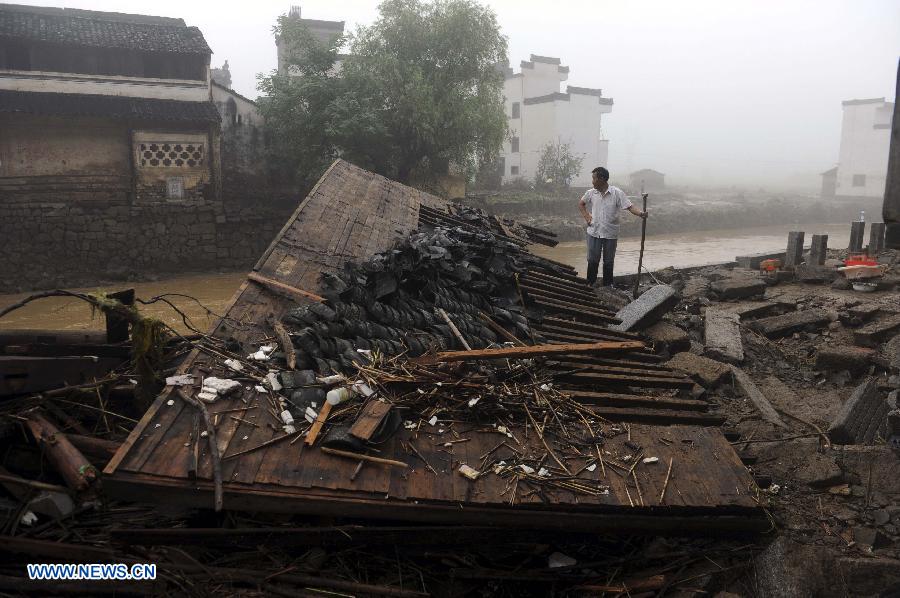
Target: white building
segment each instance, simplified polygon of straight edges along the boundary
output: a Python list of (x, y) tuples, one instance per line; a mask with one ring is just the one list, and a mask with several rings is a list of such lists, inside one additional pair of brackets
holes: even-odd
[(882, 98), (875, 99), (850, 100), (842, 102), (843, 114), (839, 159), (835, 180), (835, 196), (839, 198), (870, 197), (882, 197), (884, 193), (889, 151), (891, 127), (894, 104)]
[[(330, 45), (334, 39), (343, 35), (345, 23), (344, 21), (332, 21), (301, 18), (301, 6), (293, 5), (289, 9), (288, 18), (303, 25), (309, 30), (315, 40), (326, 47)], [(288, 55), (289, 49), (279, 36), (276, 36), (276, 44), (278, 67), (278, 72), (294, 75), (298, 74), (295, 66), (288, 64)], [(335, 63), (334, 72), (339, 74), (343, 55), (339, 54)]]
[(569, 144), (574, 155), (583, 156), (582, 169), (572, 181), (572, 186), (591, 186), (591, 169), (608, 164), (608, 140), (604, 139), (601, 123), (601, 115), (612, 111), (613, 99), (603, 97), (600, 89), (567, 86), (565, 94), (560, 92), (560, 84), (568, 79), (569, 68), (561, 65), (561, 59), (532, 55), (529, 61), (522, 61), (520, 73), (514, 73), (508, 66), (505, 70), (504, 94), (509, 124), (509, 137), (501, 151), (502, 183), (518, 179), (533, 180), (542, 148), (549, 142)]

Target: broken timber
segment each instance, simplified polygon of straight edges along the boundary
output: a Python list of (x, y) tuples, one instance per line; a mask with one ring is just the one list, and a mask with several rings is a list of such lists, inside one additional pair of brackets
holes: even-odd
[[(655, 368), (660, 375), (580, 373), (564, 384), (579, 391), (622, 395), (607, 402), (585, 400), (586, 408), (600, 410), (610, 422), (629, 421), (629, 433), (605, 439), (604, 450), (625, 454), (627, 437), (664, 463), (675, 462), (675, 474), (666, 481), (666, 467), (636, 467), (633, 472), (649, 500), (646, 507), (631, 499), (623, 477), (599, 468), (580, 473), (580, 479), (609, 491), (576, 495), (568, 491), (549, 489), (541, 493), (504, 493), (505, 481), (490, 474), (467, 480), (451, 468), (443, 475), (443, 455), (430, 437), (402, 428), (379, 446), (379, 458), (411, 463), (409, 468), (365, 466), (353, 477), (360, 459), (333, 455), (283, 438), (282, 431), (248, 423), (249, 414), (221, 424), (215, 439), (219, 454), (231, 456), (221, 462), (225, 508), (451, 525), (486, 525), (530, 529), (627, 533), (693, 532), (716, 533), (767, 529), (768, 523), (751, 492), (752, 479), (713, 419), (694, 403), (676, 406), (672, 398), (662, 398), (659, 407), (629, 392), (653, 388), (654, 379), (681, 386), (686, 379)], [(341, 272), (347, 260), (359, 260), (395, 248), (395, 242), (428, 222), (473, 227), (454, 216), (445, 201), (339, 161), (329, 168), (260, 259), (211, 334), (249, 344), (259, 332), (240, 323), (282, 319), (289, 310), (323, 297), (322, 274)], [(104, 488), (111, 496), (211, 508), (214, 489), (210, 452), (204, 444), (198, 456), (189, 440), (194, 428), (194, 411), (181, 401), (166, 405), (174, 390), (168, 387), (156, 400), (104, 470)], [(617, 346), (613, 355), (572, 354), (572, 348), (556, 344), (550, 356), (562, 362), (633, 370), (635, 363), (659, 367), (659, 357), (640, 350), (643, 344), (629, 333), (612, 333), (616, 340), (593, 339), (605, 330), (597, 324), (614, 320), (600, 301), (587, 317), (579, 304), (540, 300), (547, 324), (580, 331), (596, 345)], [(452, 445), (454, 461), (474, 463), (494, 450), (501, 459), (508, 449), (498, 447), (498, 431), (467, 430), (464, 442)], [(592, 291), (573, 274), (529, 271), (521, 279), (539, 281), (566, 294), (570, 288), (580, 300)], [(196, 351), (186, 361), (184, 373), (199, 375), (213, 364), (213, 358)], [(222, 400), (220, 411), (246, 409), (254, 391), (240, 391)], [(543, 450), (536, 433), (526, 436), (522, 427), (512, 427), (509, 432), (534, 450)], [(406, 447), (433, 465), (440, 475), (412, 460)], [(654, 504), (666, 485), (664, 506)], [(196, 480), (188, 475), (196, 456)], [(275, 281), (286, 288), (253, 280)], [(509, 240), (498, 225), (495, 233)], [(504, 222), (512, 233), (520, 230)]]
[(616, 354), (644, 348), (644, 343), (640, 341), (625, 341), (621, 342), (601, 342), (561, 345), (555, 344), (493, 349), (440, 352), (432, 356), (424, 356), (413, 360), (419, 363), (465, 361), (483, 359), (502, 359), (531, 358), (543, 356), (563, 354)]

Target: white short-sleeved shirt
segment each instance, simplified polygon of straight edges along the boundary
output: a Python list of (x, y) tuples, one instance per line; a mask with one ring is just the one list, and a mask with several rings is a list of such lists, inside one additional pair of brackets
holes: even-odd
[(594, 188), (589, 189), (582, 197), (588, 211), (592, 217), (592, 224), (587, 226), (587, 234), (597, 238), (618, 239), (620, 212), (629, 208), (633, 205), (624, 192), (617, 187), (610, 185), (606, 191), (602, 193)]

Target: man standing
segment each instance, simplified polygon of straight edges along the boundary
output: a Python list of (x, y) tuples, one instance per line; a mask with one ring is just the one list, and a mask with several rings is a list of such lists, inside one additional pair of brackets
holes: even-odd
[(592, 286), (596, 283), (599, 264), (602, 258), (603, 263), (602, 286), (611, 286), (613, 282), (613, 270), (619, 227), (619, 211), (626, 210), (639, 217), (646, 218), (647, 213), (636, 208), (621, 189), (608, 184), (609, 172), (605, 167), (598, 167), (592, 170), (592, 178), (593, 188), (588, 190), (579, 201), (579, 209), (587, 224), (587, 283)]

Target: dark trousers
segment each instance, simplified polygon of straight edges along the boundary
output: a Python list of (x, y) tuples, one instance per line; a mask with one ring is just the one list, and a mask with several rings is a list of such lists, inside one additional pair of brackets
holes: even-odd
[(602, 258), (603, 267), (602, 280), (602, 286), (611, 286), (613, 283), (613, 272), (615, 255), (617, 243), (617, 239), (597, 238), (586, 234), (587, 252), (587, 280), (588, 284), (592, 285), (596, 282), (599, 266)]

